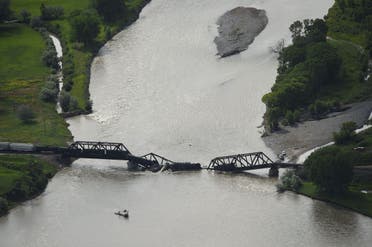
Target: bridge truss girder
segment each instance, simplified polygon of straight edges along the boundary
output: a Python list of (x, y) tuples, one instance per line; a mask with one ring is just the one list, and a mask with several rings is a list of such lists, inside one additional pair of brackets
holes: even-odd
[(125, 145), (121, 143), (105, 142), (99, 142), (81, 141), (77, 141), (73, 143), (68, 147), (68, 150), (72, 150), (89, 151), (117, 151), (126, 152), (130, 154), (129, 150), (125, 147)]
[(253, 153), (249, 153), (234, 155), (217, 157), (212, 160), (211, 161), (207, 169), (222, 170), (247, 170), (251, 169), (267, 167), (271, 167), (274, 163), (267, 155), (262, 152), (255, 152)]

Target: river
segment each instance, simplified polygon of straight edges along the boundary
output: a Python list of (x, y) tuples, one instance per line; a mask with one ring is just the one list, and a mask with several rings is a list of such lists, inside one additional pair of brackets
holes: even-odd
[[(265, 109), (261, 101), (262, 95), (269, 91), (275, 79), (277, 63), (269, 48), (282, 38), (288, 41), (291, 37), (287, 27), (297, 19), (322, 17), (334, 1), (328, 0), (260, 0), (254, 1), (224, 0), (154, 0), (144, 8), (138, 21), (127, 29), (115, 36), (99, 53), (92, 65), (90, 90), (94, 105), (94, 113), (88, 116), (81, 116), (69, 120), (71, 130), (76, 140), (115, 141), (124, 143), (132, 153), (139, 155), (154, 152), (173, 160), (199, 162), (206, 166), (209, 160), (216, 156), (244, 152), (263, 151), (273, 158), (273, 152), (267, 148), (261, 139), (259, 129)], [(42, 195), (12, 210), (8, 216), (0, 219), (0, 236), (1, 246), (83, 246), (293, 246), (369, 246), (372, 241), (372, 220), (359, 214), (325, 203), (291, 193), (277, 194), (275, 187), (276, 179), (268, 178), (265, 170), (251, 174), (245, 173), (232, 175), (206, 171), (169, 173), (127, 172), (125, 162), (88, 160), (78, 160), (72, 166), (61, 171), (52, 180)], [(237, 6), (251, 6), (266, 9), (270, 23), (246, 52), (219, 60), (213, 40), (217, 32), (215, 22), (220, 15)], [(130, 215), (128, 220), (117, 217), (112, 212), (128, 208)]]

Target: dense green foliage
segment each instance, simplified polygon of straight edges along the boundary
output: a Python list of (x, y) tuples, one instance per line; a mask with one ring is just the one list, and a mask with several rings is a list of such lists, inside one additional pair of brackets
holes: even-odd
[(328, 14), (327, 23), (329, 27), (329, 34), (334, 38), (346, 40), (351, 41), (359, 45), (368, 49), (371, 54), (372, 48), (372, 0), (336, 0), (336, 2), (330, 10)]
[(301, 186), (302, 186), (302, 182), (300, 178), (295, 173), (293, 170), (286, 170), (284, 174), (280, 177), (280, 182), (277, 186), (278, 191), (286, 191), (284, 190), (298, 191)]
[(57, 169), (55, 166), (32, 156), (24, 155), (0, 155), (0, 215), (6, 213), (8, 207), (8, 202), (19, 202), (28, 199), (41, 193), (45, 188), (49, 179), (56, 173)]
[(346, 144), (354, 140), (356, 136), (355, 132), (354, 132), (357, 128), (357, 126), (355, 122), (344, 122), (342, 126), (340, 131), (336, 133), (333, 133), (335, 143), (338, 144)]
[[(372, 79), (365, 80), (368, 66), (368, 55), (362, 47), (347, 41), (337, 40), (327, 36), (343, 31), (336, 28), (341, 22), (350, 21), (359, 31), (350, 33), (349, 37), (353, 37), (359, 33), (365, 35), (372, 26), (368, 24), (371, 18), (371, 0), (352, 0), (348, 1), (336, 1), (335, 5), (329, 10), (329, 16), (325, 21), (320, 19), (299, 21), (294, 22), (289, 28), (292, 34), (292, 45), (278, 50), (279, 56), (278, 76), (271, 92), (262, 97), (267, 107), (265, 116), (267, 127), (275, 131), (279, 126), (280, 120), (285, 125), (299, 121), (302, 115), (306, 117), (309, 112), (314, 119), (320, 118), (330, 112), (339, 110), (341, 105), (369, 98), (372, 96)], [(339, 6), (340, 2), (345, 5), (342, 12)], [(346, 36), (336, 35), (334, 37), (342, 39)], [(368, 49), (367, 42), (363, 42), (363, 46)], [(353, 24), (360, 22), (357, 26)], [(350, 38), (346, 40), (354, 40)]]
[[(291, 123), (295, 122), (294, 111), (308, 106), (314, 99), (318, 97), (323, 88), (327, 87), (328, 85), (336, 83), (340, 74), (341, 59), (336, 49), (326, 42), (327, 27), (323, 20), (318, 19), (314, 20), (306, 20), (302, 22), (297, 21), (291, 25), (292, 38), (293, 44), (283, 49), (279, 54), (279, 63), (278, 74), (275, 85), (272, 88), (272, 92), (265, 95), (262, 99), (269, 109), (266, 114), (271, 129), (275, 129), (278, 125), (280, 118), (286, 116), (287, 121)], [(313, 112), (318, 114), (318, 111)], [(298, 119), (298, 112), (296, 114)]]
[(124, 19), (127, 10), (126, 9), (125, 2), (121, 0), (90, 0), (92, 1), (92, 5), (103, 18), (105, 22), (114, 22), (120, 19)]
[(305, 162), (305, 166), (309, 173), (310, 178), (313, 183), (318, 186), (319, 191), (323, 191), (330, 194), (336, 193), (337, 194), (344, 193), (347, 189), (353, 177), (353, 169), (348, 155), (344, 153), (340, 153), (337, 148), (332, 148), (322, 149), (311, 155)]
[(100, 24), (98, 16), (95, 11), (89, 9), (82, 11), (78, 11), (73, 14), (70, 19), (71, 29), (71, 33), (72, 39), (86, 44), (92, 42), (97, 36), (99, 32), (99, 26)]
[(47, 6), (43, 3), (41, 3), (40, 7), (41, 19), (46, 20), (53, 20), (61, 18), (64, 14), (64, 10), (62, 7), (58, 6)]
[(10, 6), (10, 0), (0, 0), (0, 21), (6, 20), (10, 17), (11, 13)]

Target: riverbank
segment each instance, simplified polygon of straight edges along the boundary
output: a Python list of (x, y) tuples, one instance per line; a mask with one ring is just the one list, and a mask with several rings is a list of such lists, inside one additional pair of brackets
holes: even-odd
[(349, 191), (344, 195), (342, 197), (325, 195), (319, 194), (316, 189), (316, 186), (310, 182), (304, 182), (300, 189), (293, 193), (297, 193), (311, 198), (317, 200), (323, 201), (329, 203), (346, 208), (367, 216), (372, 217), (372, 193), (364, 194), (360, 193), (361, 190), (372, 190), (372, 184), (358, 184), (350, 186)]
[(44, 159), (43, 157), (39, 157), (28, 155), (0, 155), (0, 216), (5, 215), (10, 209), (27, 200), (33, 199), (42, 193), (45, 189), (48, 183), (48, 180), (54, 176), (61, 167), (58, 163), (51, 158)]
[[(94, 55), (105, 42), (137, 19), (142, 8), (147, 4), (150, 0), (128, 0), (129, 15), (124, 23), (115, 23), (108, 27), (110, 31), (102, 24), (99, 37), (96, 46), (87, 49), (83, 49), (71, 41), (68, 16), (71, 12), (79, 8), (83, 9), (88, 7), (90, 1), (83, 1), (78, 3), (74, 1), (66, 1), (61, 4), (65, 11), (65, 16), (62, 20), (48, 21), (44, 24), (48, 31), (53, 32), (61, 38), (64, 55), (63, 60), (63, 70), (69, 73), (62, 75), (68, 83), (73, 84), (70, 93), (79, 102), (76, 110), (61, 114), (57, 114), (55, 101), (47, 102), (41, 100), (40, 93), (52, 74), (57, 73), (45, 65), (41, 59), (46, 52), (46, 40), (43, 40), (41, 33), (33, 29), (29, 25), (20, 23), (0, 24), (0, 63), (2, 67), (0, 74), (2, 79), (0, 86), (0, 141), (22, 142), (46, 145), (64, 146), (73, 138), (63, 117), (89, 113), (92, 109), (86, 109), (86, 105), (90, 105), (88, 93), (90, 66)], [(51, 166), (59, 167), (59, 162), (49, 157), (39, 157), (23, 155), (15, 155), (11, 156), (1, 155), (0, 161), (6, 168), (2, 168), (0, 190), (0, 197), (5, 197), (9, 202), (10, 208), (17, 204), (16, 203), (31, 199), (44, 191), (49, 179), (54, 175), (57, 170), (51, 172)], [(25, 8), (33, 17), (40, 16), (40, 5), (42, 1), (30, 3), (26, 5), (24, 1), (16, 0), (12, 2), (12, 10), (17, 14)], [(28, 112), (32, 118), (28, 122), (20, 119), (18, 110), (22, 105), (27, 106)], [(40, 164), (44, 169), (35, 171), (27, 166), (31, 164)], [(62, 51), (57, 51), (57, 55), (61, 55)], [(36, 176), (29, 176), (29, 172)]]
[(294, 126), (281, 126), (281, 129), (263, 137), (264, 143), (277, 154), (281, 154), (282, 150), (286, 152), (290, 161), (296, 161), (299, 156), (307, 151), (322, 145), (324, 145), (333, 141), (333, 132), (338, 132), (343, 122), (352, 121), (356, 122), (358, 126), (362, 126), (368, 119), (372, 110), (372, 101), (366, 101), (348, 105), (347, 110), (340, 112), (335, 112), (327, 115), (326, 118), (319, 120), (306, 121), (298, 123)]

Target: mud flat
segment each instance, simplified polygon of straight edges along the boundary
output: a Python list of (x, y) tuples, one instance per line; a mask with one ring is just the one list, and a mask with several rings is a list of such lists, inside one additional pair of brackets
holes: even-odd
[(324, 145), (332, 141), (333, 132), (338, 132), (343, 122), (352, 121), (356, 122), (358, 126), (362, 126), (368, 118), (372, 110), (372, 101), (365, 101), (367, 102), (362, 102), (351, 104), (348, 109), (342, 112), (331, 113), (325, 119), (310, 121), (306, 121), (292, 127), (290, 126), (284, 127), (279, 131), (272, 133), (267, 136), (263, 137), (263, 139), (267, 146), (271, 148), (277, 155), (284, 150), (287, 154), (290, 160), (296, 160), (298, 156), (307, 151), (319, 146)]
[(217, 54), (222, 57), (233, 55), (242, 51), (246, 50), (248, 47), (267, 25), (268, 21), (265, 10), (258, 9), (249, 7), (237, 7), (227, 12), (219, 18), (217, 22), (218, 26), (218, 31), (219, 35), (214, 41), (217, 47), (218, 52)]

